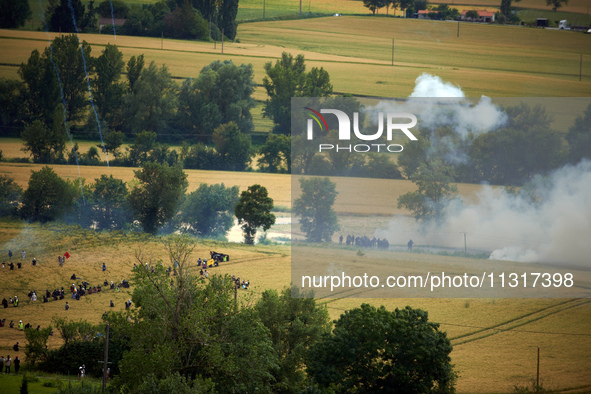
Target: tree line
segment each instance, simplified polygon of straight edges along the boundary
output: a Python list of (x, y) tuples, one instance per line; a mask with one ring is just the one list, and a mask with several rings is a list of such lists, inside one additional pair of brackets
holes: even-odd
[[(116, 46), (108, 44), (96, 59), (86, 42), (79, 43), (76, 35), (60, 36), (42, 53), (36, 50), (18, 69), (19, 80), (0, 79), (0, 120), (3, 135), (18, 135), (24, 140), (24, 149), (37, 163), (63, 163), (100, 165), (107, 156), (111, 165), (139, 166), (148, 161), (191, 169), (207, 169), (241, 171), (248, 170), (256, 154), (259, 171), (328, 176), (351, 176), (402, 179), (410, 179), (420, 164), (437, 156), (454, 167), (454, 181), (520, 186), (536, 174), (543, 174), (564, 164), (590, 157), (589, 121), (591, 108), (578, 118), (566, 135), (552, 129), (551, 118), (542, 107), (523, 105), (504, 109), (510, 121), (500, 129), (464, 141), (445, 126), (423, 133), (417, 141), (407, 144), (394, 162), (388, 154), (359, 154), (344, 151), (321, 153), (308, 149), (303, 132), (291, 131), (292, 117), (299, 121), (305, 114), (291, 113), (291, 98), (316, 96), (327, 108), (342, 108), (359, 113), (360, 125), (366, 121), (363, 106), (354, 97), (334, 95), (329, 73), (322, 68), (306, 69), (304, 56), (285, 53), (277, 61), (266, 63), (263, 85), (268, 97), (263, 104), (263, 115), (275, 124), (264, 144), (255, 149), (249, 136), (254, 128), (251, 111), (255, 104), (252, 94), (254, 90), (252, 65), (236, 65), (229, 61), (215, 61), (204, 67), (196, 78), (188, 78), (177, 84), (165, 66), (158, 67), (153, 61), (147, 66), (143, 55), (133, 56), (125, 63), (122, 54)], [(75, 143), (68, 145), (68, 135), (102, 141), (87, 152), (79, 152)], [(326, 142), (338, 143), (336, 118), (328, 116)], [(443, 148), (451, 143), (466, 160), (450, 160), (450, 153)], [(181, 142), (180, 149), (171, 149), (168, 144)], [(126, 139), (132, 143), (124, 150), (120, 148)]]
[(107, 230), (143, 231), (151, 234), (180, 232), (206, 238), (223, 238), (234, 224), (234, 215), (242, 226), (247, 244), (253, 244), (258, 230), (267, 231), (275, 222), (275, 216), (271, 212), (274, 208), (273, 201), (268, 195), (267, 188), (254, 184), (240, 194), (238, 186), (226, 187), (223, 183), (211, 185), (201, 184), (194, 192), (186, 193), (188, 185), (186, 173), (178, 166), (148, 162), (135, 172), (135, 179), (128, 184), (117, 178), (103, 174), (90, 185), (84, 179), (66, 180), (59, 177), (51, 167), (46, 166), (37, 171), (33, 171), (25, 191), (12, 178), (0, 175), (0, 217), (12, 218), (44, 223), (59, 220), (67, 224), (74, 224), (99, 231)]
[(567, 164), (575, 164), (584, 159), (591, 159), (591, 104), (587, 107), (584, 113), (576, 118), (567, 132), (563, 133), (552, 127), (553, 118), (542, 105), (521, 104), (502, 108), (508, 118), (504, 126), (496, 130), (466, 139), (456, 134), (447, 126), (424, 130), (416, 143), (408, 144), (398, 158), (398, 164), (401, 170), (408, 179), (412, 179), (419, 170), (421, 165), (438, 160), (448, 168), (452, 181), (467, 183), (478, 183), (485, 182), (496, 185), (521, 186), (537, 175), (544, 175)]
[(394, 16), (397, 9), (400, 8), (400, 10), (404, 12), (407, 17), (411, 16), (416, 12), (420, 10), (426, 10), (429, 4), (429, 0), (362, 0), (364, 6), (370, 10), (374, 15), (379, 13), (382, 8), (386, 8), (386, 15), (388, 15), (391, 7)]
[[(237, 31), (236, 19), (238, 8), (238, 0), (219, 0), (214, 2), (209, 0), (163, 0), (147, 4), (129, 4), (122, 0), (103, 0), (96, 6), (93, 0), (85, 4), (80, 0), (49, 0), (44, 13), (44, 21), (46, 25), (38, 29), (62, 33), (90, 33), (117, 34), (135, 36), (163, 37), (176, 39), (221, 40), (223, 35), (231, 40), (235, 39)], [(3, 11), (0, 17), (0, 28), (16, 28), (23, 25), (32, 15), (29, 0), (0, 0), (0, 7)], [(113, 19), (124, 20), (124, 23), (114, 27)], [(100, 17), (111, 22), (100, 26), (99, 21)]]
[(138, 250), (135, 256), (137, 266), (133, 271), (132, 309), (106, 313), (99, 325), (59, 318), (53, 322), (64, 343), (60, 349), (49, 350), (45, 347), (52, 327), (41, 330), (26, 330), (27, 344), (25, 351), (34, 368), (49, 372), (66, 373), (85, 363), (89, 375), (101, 377), (102, 366), (95, 361), (103, 355), (105, 325), (110, 324), (109, 359), (111, 363), (111, 379), (106, 391), (138, 393), (152, 392), (197, 393), (232, 392), (241, 393), (264, 392), (287, 393), (310, 392), (360, 392), (453, 393), (456, 376), (450, 359), (451, 343), (437, 323), (430, 322), (426, 311), (407, 307), (390, 311), (365, 304), (345, 312), (331, 324), (326, 306), (298, 289), (264, 290), (256, 301), (235, 300), (235, 282), (227, 275), (213, 275), (206, 279), (190, 270), (190, 263), (194, 242), (185, 237), (170, 237), (163, 240), (170, 263), (175, 262), (175, 275), (171, 277), (162, 260), (155, 261)]

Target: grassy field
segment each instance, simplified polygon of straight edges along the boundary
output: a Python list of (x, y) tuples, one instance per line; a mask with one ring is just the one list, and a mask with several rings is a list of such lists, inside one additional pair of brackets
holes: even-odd
[[(255, 71), (255, 82), (261, 83), (264, 75), (263, 64), (278, 58), (283, 51), (306, 55), (308, 67), (321, 66), (329, 71), (335, 91), (363, 95), (393, 97), (407, 96), (413, 89), (415, 79), (423, 72), (431, 73), (459, 85), (471, 96), (487, 95), (492, 96), (587, 96), (591, 89), (591, 48), (588, 44), (588, 36), (574, 32), (464, 23), (460, 24), (460, 38), (456, 37), (459, 24), (446, 22), (367, 17), (318, 18), (305, 20), (240, 24), (238, 35), (241, 43), (225, 43), (223, 56), (219, 44), (209, 43), (134, 37), (118, 37), (116, 42), (112, 36), (98, 35), (84, 35), (80, 37), (93, 45), (93, 54), (97, 55), (107, 43), (116, 43), (124, 53), (124, 61), (133, 55), (145, 54), (147, 61), (155, 60), (158, 65), (166, 64), (173, 76), (181, 78), (195, 77), (204, 66), (217, 59), (231, 60), (238, 64), (252, 63)], [(48, 36), (44, 33), (1, 30), (3, 52), (7, 60), (3, 63), (18, 65), (27, 60), (33, 48), (42, 50), (46, 46)], [(0, 76), (16, 77), (16, 67), (1, 66)], [(583, 81), (579, 82), (579, 61), (583, 54)], [(394, 67), (391, 66), (392, 40), (394, 38)], [(257, 99), (265, 99), (258, 91)]]
[[(253, 64), (256, 83), (262, 83), (264, 63), (277, 59), (283, 51), (305, 55), (308, 67), (323, 67), (329, 71), (335, 91), (360, 95), (393, 97), (410, 95), (417, 77), (426, 71), (462, 87), (468, 96), (549, 97), (553, 96), (588, 97), (591, 93), (591, 55), (590, 36), (571, 32), (463, 23), (457, 38), (458, 23), (372, 17), (346, 16), (275, 22), (240, 23), (237, 43), (225, 43), (223, 55), (219, 44), (120, 36), (82, 35), (92, 46), (96, 57), (108, 42), (117, 44), (127, 58), (144, 53), (147, 60), (166, 65), (177, 78), (195, 77), (204, 66), (217, 59)], [(512, 392), (514, 385), (525, 385), (535, 376), (537, 347), (541, 349), (540, 373), (545, 387), (571, 392), (591, 392), (591, 328), (591, 305), (587, 300), (539, 299), (376, 299), (340, 298), (325, 300), (332, 319), (365, 301), (391, 309), (407, 305), (428, 309), (431, 320), (439, 322), (454, 344), (452, 358), (460, 375), (458, 391), (464, 393)], [(9, 247), (15, 250), (26, 249), (28, 257), (36, 256), (40, 263), (36, 268), (27, 263), (21, 271), (0, 270), (0, 297), (18, 294), (22, 302), (19, 308), (0, 309), (0, 318), (19, 319), (42, 327), (50, 324), (52, 316), (66, 316), (62, 301), (45, 304), (28, 302), (26, 293), (33, 289), (40, 291), (70, 284), (69, 278), (74, 272), (92, 284), (108, 280), (118, 281), (130, 276), (135, 251), (140, 248), (161, 258), (165, 257), (159, 240), (136, 234), (100, 233), (56, 226), (0, 222), (0, 247), (3, 260)], [(251, 280), (254, 296), (265, 289), (286, 287), (291, 281), (289, 246), (255, 246), (199, 241), (194, 258), (206, 256), (211, 249), (231, 254), (232, 260), (213, 271), (232, 274)], [(369, 181), (352, 178), (337, 179), (337, 190), (348, 197), (336, 207), (345, 218), (344, 229), (355, 227), (362, 232), (388, 222), (390, 215), (405, 214), (394, 207), (398, 195), (414, 189), (407, 181)], [(256, 182), (267, 187), (276, 205), (291, 207), (292, 193), (297, 197), (298, 189), (292, 189), (290, 176), (252, 173), (188, 171), (190, 192), (202, 182), (241, 186), (241, 190)], [(41, 32), (0, 30), (3, 63), (17, 65), (27, 60), (33, 48), (41, 50), (48, 44), (48, 36)], [(97, 322), (112, 298), (118, 311), (130, 293), (105, 291), (72, 303), (68, 316)], [(302, 2), (303, 11), (370, 14), (360, 1), (346, 0)], [(133, 168), (80, 167), (81, 175), (90, 183), (105, 172), (129, 182), (133, 177)], [(429, 260), (451, 264), (462, 258), (391, 252), (392, 260), (413, 266)], [(0, 163), (0, 173), (13, 177), (25, 188), (31, 170), (41, 166), (30, 164)], [(298, 0), (265, 0), (266, 18), (299, 12)], [(262, 0), (240, 0), (239, 20), (262, 18)], [(5, 327), (0, 338), (0, 354), (9, 352), (16, 341), (24, 342), (23, 334)], [(498, 7), (499, 0), (454, 0), (463, 7)], [(0, 147), (7, 157), (19, 157), (20, 142), (3, 140)], [(562, 11), (586, 14), (587, 0), (570, 0)], [(78, 169), (72, 166), (52, 166), (61, 177), (78, 179)], [(522, 0), (518, 7), (547, 10), (544, 0)], [(464, 199), (473, 199), (479, 185), (458, 185)], [(268, 129), (271, 122), (261, 118), (259, 106), (254, 112), (257, 131)], [(0, 76), (15, 78), (17, 67), (1, 65)], [(58, 267), (56, 256), (68, 250), (72, 255), (64, 267)], [(363, 202), (367, 189), (377, 196), (372, 206)], [(578, 81), (579, 55), (583, 53), (583, 79)], [(260, 87), (254, 97), (263, 101), (266, 96)], [(50, 347), (60, 346), (59, 338), (50, 338)], [(395, 42), (394, 67), (391, 63), (392, 38)], [(82, 152), (94, 143), (79, 142)], [(109, 266), (106, 275), (99, 269), (104, 261)], [(380, 214), (369, 223), (366, 216)], [(39, 7), (32, 3), (34, 14)]]
[[(340, 298), (325, 300), (331, 316), (336, 319), (345, 310), (366, 302), (393, 308), (408, 305), (429, 310), (431, 320), (439, 322), (454, 344), (452, 358), (461, 377), (458, 382), (458, 392), (510, 392), (513, 385), (524, 384), (535, 375), (535, 365), (537, 346), (542, 349), (541, 375), (547, 387), (564, 389), (580, 387), (582, 392), (591, 388), (591, 383), (586, 375), (591, 358), (591, 343), (588, 339), (591, 310), (591, 303), (585, 300), (540, 299), (381, 299)], [(74, 273), (93, 284), (130, 278), (135, 251), (139, 249), (165, 261), (164, 250), (159, 240), (139, 234), (101, 233), (51, 225), (42, 226), (0, 222), (0, 241), (3, 249), (26, 250), (28, 256), (36, 256), (39, 262), (36, 268), (27, 263), (22, 270), (1, 272), (4, 284), (2, 292), (7, 295), (18, 295), (22, 301), (19, 307), (2, 310), (2, 315), (7, 321), (21, 319), (34, 325), (48, 326), (52, 316), (61, 316), (98, 322), (101, 314), (108, 309), (109, 300), (114, 300), (116, 310), (123, 309), (123, 301), (130, 297), (127, 290), (116, 292), (110, 290), (84, 297), (81, 301), (69, 300), (71, 307), (69, 311), (64, 311), (65, 300), (46, 304), (29, 302), (25, 294), (30, 290), (41, 291), (71, 284), (69, 277)], [(249, 279), (253, 285), (251, 294), (256, 297), (262, 290), (271, 288), (280, 289), (290, 282), (290, 247), (272, 246), (247, 247), (243, 245), (199, 241), (193, 259), (207, 256), (209, 250), (218, 250), (231, 255), (230, 262), (213, 269), (211, 273), (228, 273)], [(22, 332), (5, 328), (0, 340), (0, 353), (8, 353), (16, 341), (25, 342)], [(391, 253), (393, 259), (404, 264), (415, 264), (426, 259), (457, 261), (453, 258), (402, 253)], [(55, 256), (68, 251), (72, 256), (63, 267), (59, 267)], [(49, 347), (59, 346), (60, 340), (52, 336)], [(107, 273), (102, 273), (101, 266), (104, 261), (108, 265)]]

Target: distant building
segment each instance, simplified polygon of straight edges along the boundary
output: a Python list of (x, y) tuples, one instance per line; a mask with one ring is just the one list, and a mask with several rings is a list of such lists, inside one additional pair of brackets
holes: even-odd
[(471, 18), (466, 18), (466, 13), (471, 10), (463, 10), (461, 14), (461, 20), (466, 21), (464, 20), (468, 20), (476, 22), (494, 22), (495, 20), (495, 13), (490, 11), (484, 10), (475, 10), (478, 12), (479, 16), (476, 20), (472, 20)]
[(429, 16), (430, 13), (434, 13), (436, 14), (438, 12), (431, 10), (419, 10), (416, 14), (418, 19), (430, 19)]
[(114, 18), (116, 19), (110, 18), (100, 18), (99, 21), (99, 33), (103, 27), (106, 26), (113, 26), (113, 23), (116, 27), (120, 26), (123, 26), (125, 22), (125, 18)]

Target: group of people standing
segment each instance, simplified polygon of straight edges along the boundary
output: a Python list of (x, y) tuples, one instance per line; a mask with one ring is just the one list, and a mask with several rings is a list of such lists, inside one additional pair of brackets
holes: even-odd
[(18, 356), (15, 356), (15, 358), (13, 361), (9, 355), (7, 355), (6, 358), (4, 356), (0, 356), (0, 371), (4, 371), (5, 374), (11, 374), (11, 369), (13, 363), (14, 365), (15, 373), (18, 374), (20, 369), (20, 360)]

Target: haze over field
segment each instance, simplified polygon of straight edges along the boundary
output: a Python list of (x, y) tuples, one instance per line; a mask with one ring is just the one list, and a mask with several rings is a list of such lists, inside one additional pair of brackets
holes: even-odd
[[(477, 194), (476, 202), (464, 202), (452, 201), (447, 205), (445, 218), (440, 222), (421, 226), (406, 218), (395, 217), (390, 223), (388, 229), (376, 231), (376, 237), (394, 238), (406, 230), (417, 244), (463, 247), (463, 233), (467, 233), (468, 247), (492, 252), (489, 259), (523, 262), (563, 263), (588, 266), (591, 252), (591, 205), (591, 162), (583, 161), (576, 166), (568, 165), (552, 172), (546, 177), (538, 176), (519, 193), (512, 193), (503, 188), (493, 188), (485, 185)], [(506, 123), (507, 116), (501, 107), (492, 103), (490, 98), (482, 96), (476, 105), (471, 106), (461, 88), (432, 75), (422, 74), (416, 81), (416, 86), (408, 101), (394, 105), (384, 101), (367, 111), (406, 111), (416, 113), (422, 121), (421, 129), (433, 132), (436, 127), (449, 126), (462, 142), (471, 143), (474, 137), (482, 133), (493, 132)], [(459, 147), (456, 140), (445, 137), (437, 140), (437, 145), (431, 147), (427, 155), (443, 154), (448, 162), (469, 164), (469, 159), (464, 153), (465, 146)], [(442, 100), (425, 100), (421, 98), (442, 98)], [(450, 101), (443, 98), (457, 98)]]

